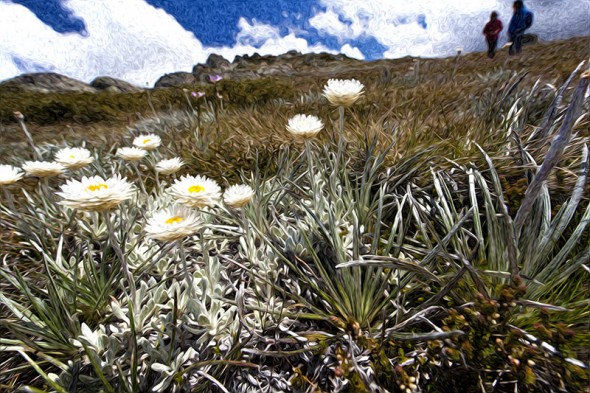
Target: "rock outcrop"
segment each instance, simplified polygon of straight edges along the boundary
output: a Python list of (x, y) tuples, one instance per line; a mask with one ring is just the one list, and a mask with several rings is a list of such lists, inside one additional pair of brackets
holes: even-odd
[(192, 73), (184, 72), (176, 72), (174, 73), (166, 74), (158, 79), (154, 86), (156, 88), (175, 87), (179, 87), (185, 85), (193, 84), (197, 81), (195, 77)]
[(143, 90), (139, 87), (125, 81), (118, 79), (104, 76), (94, 79), (89, 85), (99, 90), (103, 90), (121, 93), (130, 93), (139, 92)]
[(208, 58), (206, 62), (206, 66), (210, 68), (220, 68), (229, 67), (230, 63), (227, 59), (220, 55), (215, 54), (211, 54)]
[[(353, 64), (362, 61), (349, 58), (342, 54), (333, 55), (325, 53), (315, 54), (311, 53), (305, 54), (293, 50), (278, 56), (254, 54), (235, 57), (231, 63), (221, 55), (211, 54), (204, 64), (196, 64), (191, 72), (176, 72), (163, 75), (155, 84), (154, 88), (180, 87), (190, 85), (207, 84), (211, 75), (220, 75), (226, 80), (246, 80), (269, 76), (284, 76), (288, 77), (316, 72), (317, 68)], [(125, 81), (105, 76), (96, 78), (89, 84), (55, 73), (33, 73), (22, 75), (0, 83), (0, 88), (7, 90), (24, 90), (47, 93), (72, 91), (79, 92), (89, 92), (110, 91), (120, 93), (130, 93), (142, 91), (143, 89)]]
[(96, 89), (88, 84), (72, 78), (56, 73), (36, 73), (24, 74), (0, 83), (0, 87), (10, 90), (26, 90), (44, 93), (55, 92), (65, 92), (69, 91), (84, 92), (96, 92)]
[(346, 61), (352, 63), (361, 61), (353, 59), (341, 54), (334, 55), (325, 53), (315, 54), (302, 54), (294, 49), (284, 54), (278, 56), (268, 55), (261, 55), (257, 53), (250, 55), (236, 56), (231, 64), (222, 56), (211, 54), (204, 64), (199, 63), (194, 66), (192, 72), (196, 82), (201, 84), (208, 83), (209, 76), (214, 75), (220, 75), (227, 80), (241, 80), (258, 78), (259, 77), (280, 75), (285, 76), (293, 76), (298, 73), (312, 72), (312, 68), (323, 67)]

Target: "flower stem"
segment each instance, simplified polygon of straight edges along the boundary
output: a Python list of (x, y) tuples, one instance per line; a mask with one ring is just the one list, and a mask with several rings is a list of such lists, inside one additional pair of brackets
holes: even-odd
[(136, 290), (135, 283), (132, 277), (125, 257), (123, 251), (117, 241), (115, 234), (114, 226), (108, 211), (102, 211), (103, 218), (107, 224), (109, 240), (111, 246), (114, 250), (118, 257), (120, 261), (122, 271), (125, 279), (128, 283), (131, 297), (131, 301), (134, 302), (136, 298)]
[(245, 206), (241, 208), (240, 209), (240, 215), (244, 232), (247, 240), (249, 237), (249, 223), (246, 216), (245, 210)]
[(311, 149), (311, 141), (306, 139), (305, 142), (305, 153), (307, 158), (308, 164), (308, 172), (309, 176), (310, 188), (312, 193), (311, 197), (314, 202), (314, 208), (316, 211), (318, 207), (315, 205), (315, 201), (318, 200), (316, 192), (316, 186), (313, 159)]
[(193, 277), (191, 273), (190, 273), (188, 269), (186, 253), (184, 248), (183, 241), (182, 239), (177, 241), (177, 246), (179, 251), (179, 255), (183, 265), (183, 268), (187, 285), (189, 289), (189, 293), (192, 297), (193, 289), (194, 289), (193, 284)]
[(199, 231), (199, 235), (201, 250), (202, 256), (205, 263), (205, 268), (206, 266), (208, 277), (210, 274), (210, 264), (208, 263), (209, 259), (209, 251), (205, 249), (205, 237), (204, 239), (205, 231), (205, 227), (203, 226)]
[(3, 192), (8, 206), (10, 210), (14, 213), (16, 213), (16, 208), (13, 201), (12, 195), (9, 190), (5, 187), (1, 187), (3, 188)]
[(338, 143), (337, 164), (339, 168), (342, 160), (343, 151), (344, 147), (344, 113), (345, 109), (344, 106), (340, 106), (339, 109), (339, 136)]
[(43, 192), (48, 200), (52, 202), (55, 202), (55, 196), (54, 194), (50, 192), (49, 178), (48, 177), (44, 177), (41, 181), (42, 187)]
[(160, 188), (160, 184), (159, 175), (158, 171), (155, 172), (155, 176), (156, 186), (159, 193)]
[(453, 81), (455, 77), (457, 70), (461, 53), (462, 52), (458, 51), (457, 56), (456, 56), (452, 72), (451, 77), (451, 81)]
[(145, 185), (142, 178), (141, 173), (139, 170), (138, 164), (136, 162), (132, 162), (132, 165), (134, 168), (138, 177), (138, 182), (139, 180), (140, 187), (143, 193), (143, 194), (147, 196)]
[(187, 91), (183, 90), (186, 100), (188, 104), (188, 108), (190, 108), (194, 113), (194, 108), (190, 100), (189, 95)]
[(35, 145), (31, 134), (30, 133), (27, 128), (23, 117), (18, 117), (17, 115), (17, 119), (27, 138), (29, 143), (31, 146), (35, 159), (40, 161), (42, 158)]
[(220, 96), (219, 94), (217, 85), (216, 84), (214, 90), (215, 94), (214, 98), (215, 98), (214, 112), (216, 125), (216, 130), (218, 134), (220, 132), (219, 113), (220, 106), (223, 111), (223, 103), (221, 98), (220, 100)]

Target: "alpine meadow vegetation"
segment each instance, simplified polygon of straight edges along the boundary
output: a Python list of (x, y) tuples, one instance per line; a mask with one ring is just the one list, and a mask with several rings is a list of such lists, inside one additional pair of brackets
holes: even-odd
[[(0, 390), (40, 392), (547, 392), (589, 392), (590, 380), (590, 188), (588, 184), (590, 123), (589, 72), (587, 38), (532, 47), (524, 56), (488, 62), (483, 53), (448, 59), (381, 61), (363, 67), (322, 69), (294, 81), (282, 76), (259, 81), (234, 81), (212, 74), (215, 86), (186, 86), (191, 95), (173, 89), (154, 92), (150, 106), (144, 93), (100, 95), (47, 94), (35, 101), (28, 93), (10, 91), (11, 107), (0, 108), (1, 126), (14, 131), (2, 142), (0, 166)], [(21, 111), (15, 122), (2, 111)], [(57, 124), (62, 130), (51, 133), (41, 131)]]

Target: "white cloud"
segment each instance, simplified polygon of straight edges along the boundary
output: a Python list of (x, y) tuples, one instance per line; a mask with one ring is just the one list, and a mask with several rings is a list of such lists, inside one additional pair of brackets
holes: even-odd
[[(463, 47), (466, 51), (483, 50), (485, 45), (481, 31), (492, 10), (498, 10), (506, 28), (512, 13), (511, 7), (512, 1), (496, 0), (449, 0), (445, 1), (421, 0), (374, 0), (370, 1), (350, 0), (321, 0), (320, 3), (327, 9), (311, 17), (313, 24), (319, 31), (333, 35), (342, 40), (350, 40), (366, 37), (373, 37), (386, 48), (384, 57), (393, 58), (407, 55), (422, 56), (437, 56), (453, 54), (456, 47)], [(535, 22), (531, 32), (539, 34), (541, 39), (553, 39), (590, 34), (590, 25), (588, 21), (590, 14), (590, 2), (581, 2), (577, 0), (563, 0), (558, 2), (551, 0), (538, 0), (534, 2), (525, 2), (535, 14)], [(423, 29), (418, 22), (419, 15), (424, 15), (427, 28)], [(339, 21), (339, 17), (349, 22), (348, 25)]]
[(254, 19), (251, 23), (244, 18), (240, 18), (238, 23), (239, 31), (236, 38), (237, 44), (231, 47), (225, 47), (207, 48), (206, 53), (218, 53), (231, 61), (237, 55), (241, 55), (246, 54), (251, 55), (255, 52), (262, 55), (279, 55), (291, 50), (296, 50), (303, 53), (312, 52), (324, 52), (334, 53), (336, 52), (318, 43), (310, 46), (306, 39), (298, 37), (292, 32), (285, 36), (281, 36), (278, 27), (258, 22)]
[(279, 55), (291, 50), (295, 50), (304, 53), (314, 52), (315, 53), (323, 52), (332, 53), (338, 53), (320, 44), (310, 45), (305, 39), (298, 37), (295, 34), (291, 33), (287, 35), (279, 38), (268, 38), (258, 47), (238, 44), (232, 47), (223, 47), (207, 48), (205, 53), (216, 53), (231, 61), (233, 60), (236, 55), (242, 55), (246, 54), (251, 55), (255, 53), (262, 55)]
[[(202, 46), (192, 33), (186, 31), (176, 22), (174, 18), (163, 11), (150, 6), (142, 0), (128, 0), (124, 2), (113, 0), (98, 2), (83, 0), (69, 0), (64, 4), (86, 23), (87, 34), (83, 36), (74, 33), (62, 34), (56, 32), (37, 18), (31, 11), (24, 7), (13, 3), (0, 2), (0, 36), (4, 37), (0, 44), (0, 52), (10, 54), (25, 61), (33, 61), (64, 74), (88, 82), (99, 75), (108, 75), (124, 79), (143, 86), (147, 83), (152, 84), (162, 73), (183, 69), (189, 69), (197, 62), (205, 59)], [(0, 80), (15, 75), (11, 61), (4, 56), (1, 65)]]
[(365, 56), (363, 54), (357, 47), (353, 47), (349, 44), (346, 44), (341, 47), (340, 52), (344, 54), (349, 57), (361, 60), (365, 60)]
[(280, 54), (292, 49), (305, 53), (329, 50), (320, 44), (310, 45), (305, 39), (298, 37), (293, 33), (281, 38), (277, 27), (239, 19), (238, 43), (234, 47), (206, 48), (192, 33), (187, 31), (169, 14), (148, 4), (143, 0), (106, 0), (100, 1), (68, 0), (63, 3), (79, 18), (85, 21), (87, 33), (83, 36), (75, 33), (61, 34), (42, 22), (27, 8), (17, 4), (0, 1), (0, 80), (13, 77), (23, 72), (33, 72), (33, 67), (21, 71), (14, 63), (13, 57), (26, 64), (34, 64), (74, 78), (88, 82), (98, 76), (105, 75), (123, 79), (141, 86), (152, 85), (162, 74), (179, 71), (191, 71), (195, 64), (204, 62), (210, 53), (218, 53), (230, 60), (236, 55), (259, 53), (264, 54)]
[(244, 17), (240, 17), (238, 24), (239, 32), (237, 35), (236, 40), (239, 45), (250, 46), (262, 45), (269, 40), (276, 40), (280, 39), (280, 34), (279, 29), (269, 24), (259, 23), (254, 18), (250, 24)]
[(0, 81), (19, 74), (19, 70), (13, 62), (11, 57), (7, 51), (1, 50), (0, 53)]
[[(293, 49), (303, 52), (333, 52), (320, 43), (310, 44), (305, 38), (310, 34), (293, 25), (288, 35), (282, 37), (279, 27), (240, 18), (237, 28), (236, 43), (233, 47), (205, 47), (193, 33), (187, 31), (169, 14), (148, 4), (143, 0), (64, 0), (64, 4), (87, 25), (84, 36), (76, 33), (60, 34), (42, 22), (27, 7), (0, 0), (0, 81), (25, 72), (47, 69), (88, 82), (98, 76), (105, 75), (123, 79), (142, 86), (151, 85), (164, 73), (179, 71), (191, 71), (194, 64), (204, 62), (210, 53), (219, 53), (231, 61), (237, 55), (258, 53), (277, 55)], [(453, 55), (458, 46), (466, 51), (483, 50), (485, 46), (481, 31), (491, 10), (498, 10), (506, 27), (511, 15), (511, 0), (319, 0), (326, 10), (314, 15), (301, 26), (312, 26), (322, 34), (336, 37), (342, 46), (340, 51), (352, 57), (363, 58), (363, 54), (359, 48), (351, 46), (350, 41), (373, 38), (385, 47), (384, 57)], [(535, 13), (535, 23), (531, 31), (540, 35), (541, 39), (557, 39), (590, 34), (590, 2), (575, 0), (531, 0), (526, 2)], [(418, 22), (419, 15), (424, 15), (427, 28), (422, 28)], [(14, 58), (25, 64), (24, 69), (15, 64)], [(501, 44), (506, 41), (503, 34)]]
[(352, 32), (348, 25), (339, 20), (339, 15), (331, 9), (326, 10), (328, 11), (318, 13), (312, 17), (309, 21), (310, 25), (316, 29), (322, 34), (327, 34), (335, 36), (341, 39), (344, 38), (348, 38), (352, 36)]

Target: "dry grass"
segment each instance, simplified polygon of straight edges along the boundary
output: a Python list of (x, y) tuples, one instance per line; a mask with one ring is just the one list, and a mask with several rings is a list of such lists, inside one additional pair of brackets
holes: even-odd
[[(17, 209), (2, 207), (0, 218), (3, 261), (0, 290), (0, 367), (10, 371), (0, 378), (0, 389), (54, 383), (56, 390), (115, 391), (146, 391), (159, 384), (159, 391), (217, 391), (212, 377), (232, 391), (333, 391), (346, 392), (401, 391), (415, 383), (417, 391), (526, 391), (560, 389), (579, 391), (589, 382), (585, 369), (566, 357), (586, 360), (590, 314), (586, 266), (589, 258), (587, 221), (585, 162), (590, 120), (583, 114), (573, 126), (566, 114), (580, 111), (572, 89), (583, 82), (576, 76), (548, 123), (547, 133), (536, 138), (560, 86), (580, 61), (588, 57), (588, 37), (527, 47), (523, 56), (508, 59), (503, 51), (491, 62), (483, 53), (443, 59), (352, 62), (321, 69), (294, 62), (297, 75), (242, 82), (225, 81), (216, 87), (224, 102), (208, 87), (207, 102), (187, 102), (179, 90), (161, 90), (151, 96), (159, 113), (150, 117), (145, 95), (111, 97), (123, 108), (127, 98), (138, 113), (116, 112), (108, 122), (28, 124), (47, 158), (61, 145), (85, 143), (94, 150), (96, 160), (84, 173), (121, 173), (136, 183), (142, 178), (147, 187), (134, 200), (104, 216), (77, 214), (57, 205), (54, 192), (65, 179), (25, 180), (27, 193), (15, 192)], [(172, 203), (166, 191), (171, 178), (156, 179), (152, 168), (157, 159), (179, 156), (188, 164), (183, 173), (208, 175), (225, 186), (244, 181), (256, 189), (255, 200), (239, 214), (220, 205), (204, 214), (203, 232), (187, 237), (178, 249), (146, 239), (143, 228), (153, 211)], [(356, 78), (366, 85), (364, 97), (346, 111), (344, 161), (337, 154), (339, 113), (320, 95), (327, 78)], [(112, 155), (116, 147), (129, 145), (134, 135), (154, 131), (164, 143), (140, 163), (141, 174)], [(294, 142), (284, 127), (295, 113), (317, 114), (327, 126), (317, 139), (306, 145)], [(1, 116), (3, 162), (18, 164), (31, 154), (19, 128)], [(529, 222), (522, 229), (512, 222), (532, 199)], [(572, 133), (564, 152), (556, 154), (555, 135)], [(28, 365), (36, 365), (59, 376), (43, 378)], [(32, 100), (30, 95), (11, 103), (6, 112)], [(539, 164), (548, 165), (547, 178), (536, 178)], [(540, 185), (533, 197), (526, 198), (530, 184)], [(33, 107), (43, 119), (42, 105)], [(185, 353), (188, 361), (175, 364)], [(79, 110), (93, 106), (89, 100)]]
[[(251, 117), (259, 118), (275, 111), (277, 105), (271, 94), (266, 102), (260, 102), (261, 90), (274, 90), (276, 99), (290, 101), (289, 109), (294, 111), (323, 110), (323, 101), (318, 97), (327, 78), (355, 78), (362, 81), (370, 93), (356, 110), (359, 115), (384, 114), (391, 108), (390, 118), (399, 123), (400, 128), (410, 128), (415, 132), (417, 124), (429, 137), (433, 128), (439, 129), (434, 138), (445, 139), (453, 133), (453, 127), (464, 129), (464, 123), (479, 117), (480, 113), (473, 113), (478, 102), (494, 95), (516, 75), (526, 74), (521, 87), (530, 87), (537, 79), (556, 87), (560, 85), (579, 62), (590, 57), (588, 37), (527, 46), (522, 56), (508, 57), (506, 50), (500, 51), (492, 61), (481, 52), (443, 59), (426, 59), (406, 58), (394, 60), (381, 60), (365, 63), (352, 60), (333, 63), (321, 68), (295, 60), (284, 60), (293, 66), (293, 74), (270, 77), (259, 83), (223, 81), (219, 90), (224, 95), (226, 108), (246, 108)], [(62, 140), (106, 138), (110, 140), (124, 134), (129, 126), (153, 114), (148, 104), (150, 100), (157, 111), (180, 110), (189, 109), (184, 92), (180, 89), (158, 89), (148, 97), (145, 93), (121, 94), (106, 92), (94, 94), (88, 93), (64, 93), (60, 94), (16, 93), (6, 90), (0, 91), (0, 141), (3, 146), (20, 142), (21, 134), (11, 112), (20, 111), (30, 118), (29, 127), (39, 142), (54, 142)], [(211, 101), (215, 99), (212, 86), (185, 86), (190, 90), (207, 91)], [(48, 110), (60, 102), (69, 109), (55, 113), (55, 117), (48, 117)], [(225, 113), (225, 117), (237, 116), (229, 125), (242, 120), (243, 111)], [(91, 107), (93, 116), (83, 115)], [(254, 101), (247, 101), (244, 97), (252, 97)], [(32, 112), (41, 113), (36, 118)], [(423, 138), (418, 134), (418, 142)]]

